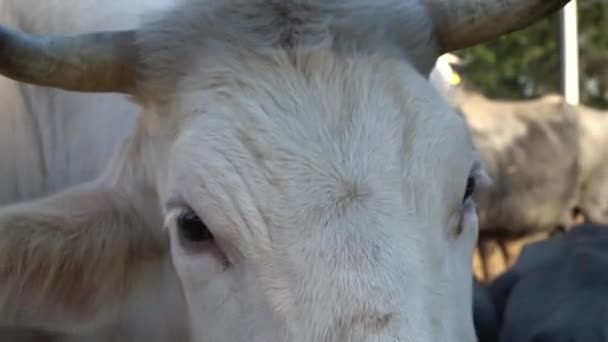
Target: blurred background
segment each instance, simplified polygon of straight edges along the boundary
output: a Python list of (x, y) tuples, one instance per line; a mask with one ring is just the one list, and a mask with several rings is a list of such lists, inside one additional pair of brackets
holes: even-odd
[[(535, 98), (548, 93), (561, 93), (560, 15), (554, 15), (524, 30), (504, 36), (493, 42), (460, 51), (454, 54), (462, 58), (463, 65), (458, 68), (465, 83), (491, 98), (510, 99), (526, 99)], [(582, 104), (604, 109), (608, 109), (608, 0), (585, 0), (577, 2), (580, 86), (580, 100)]]
[[(474, 259), (474, 274), (485, 283), (490, 283), (515, 263), (523, 247), (532, 242), (555, 236), (556, 232), (564, 232), (582, 223), (608, 224), (608, 110), (608, 68), (608, 0), (588, 0), (571, 3), (567, 9), (524, 30), (506, 35), (490, 43), (480, 45), (440, 57), (431, 79), (468, 121), (474, 140), (495, 183), (491, 189), (477, 197), (480, 214), (480, 240)], [(606, 133), (599, 137), (590, 127), (605, 128)]]
[(430, 78), (459, 114), (466, 119), (474, 142), (493, 181), (491, 186), (477, 190), (476, 199), (480, 230), (473, 262), (474, 283), (473, 294), (474, 318), (479, 342), (562, 342), (567, 341), (608, 342), (608, 4), (606, 0), (572, 1), (564, 10), (526, 29), (503, 36), (497, 40), (440, 57)]

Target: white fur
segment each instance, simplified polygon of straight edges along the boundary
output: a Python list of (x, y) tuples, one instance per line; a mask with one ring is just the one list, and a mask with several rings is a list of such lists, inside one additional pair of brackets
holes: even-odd
[[(125, 139), (136, 127), (137, 105), (123, 96), (115, 94), (84, 94), (22, 84), (0, 76), (0, 169), (0, 205), (25, 201), (24, 206), (33, 204), (27, 201), (52, 194), (71, 186), (92, 180), (100, 175)], [(66, 317), (45, 317), (33, 325), (62, 331), (77, 330), (75, 334), (64, 334), (54, 342), (69, 342), (178, 341), (184, 333), (184, 308), (179, 284), (175, 276), (162, 276), (160, 283), (157, 275), (146, 276), (146, 286), (139, 289), (140, 295), (113, 311), (112, 316), (99, 322), (93, 322), (92, 327), (74, 327), (63, 329)], [(146, 12), (170, 7), (174, 0), (103, 0), (51, 0), (47, 1), (21, 0), (0, 0), (0, 24), (38, 34), (58, 34), (133, 28), (139, 25)], [(0, 341), (20, 342), (19, 334), (1, 328), (3, 322), (10, 325), (14, 319), (0, 316)], [(161, 274), (174, 274), (170, 264)], [(33, 241), (36, 237), (24, 235), (24, 239)], [(41, 209), (35, 206), (34, 217)], [(8, 238), (5, 233), (2, 241), (7, 242)], [(119, 260), (110, 258), (109, 263)], [(6, 312), (0, 309), (1, 316)]]
[[(142, 240), (135, 254), (164, 258), (160, 213), (164, 214), (170, 237), (172, 260), (186, 295), (194, 342), (331, 341), (387, 342), (392, 341), (474, 341), (471, 299), (471, 258), (478, 224), (472, 201), (462, 201), (468, 176), (484, 178), (462, 117), (455, 115), (425, 77), (432, 48), (423, 44), (430, 36), (429, 23), (417, 2), (385, 0), (374, 3), (355, 1), (192, 1), (175, 11), (152, 20), (137, 36), (141, 52), (138, 100), (143, 109), (141, 120), (102, 177), (74, 194), (59, 194), (45, 202), (28, 203), (0, 210), (0, 229), (11, 238), (0, 243), (0, 274), (10, 276), (0, 293), (38, 292), (43, 300), (17, 298), (16, 312), (25, 313), (18, 303), (32, 303), (43, 312), (87, 312), (90, 326), (112, 315), (119, 298), (135, 296), (150, 277), (146, 263), (128, 252)], [(90, 299), (57, 310), (52, 290), (62, 282), (63, 269), (49, 271), (48, 288), (27, 281), (38, 264), (12, 269), (7, 260), (33, 251), (16, 243), (22, 236), (9, 229), (17, 225), (31, 228), (30, 235), (49, 235), (46, 247), (58, 242), (65, 253), (49, 252), (42, 265), (69, 264), (85, 273), (85, 285), (97, 290)], [(195, 210), (216, 237), (215, 243), (188, 250), (179, 240), (175, 217), (188, 208)], [(108, 282), (86, 282), (99, 277), (91, 266), (101, 264), (108, 273), (110, 261), (130, 264), (129, 273), (107, 274)], [(104, 191), (113, 205), (99, 203), (76, 210), (70, 206)], [(93, 242), (117, 235), (112, 254)], [(171, 273), (157, 265), (151, 273), (171, 278)], [(395, 36), (388, 34), (399, 22), (407, 27)], [(75, 252), (82, 244), (91, 249), (86, 256)], [(107, 216), (108, 226), (96, 228), (104, 212)], [(278, 48), (284, 40), (300, 48)], [(80, 231), (87, 227), (92, 235), (88, 240)], [(37, 325), (35, 313), (24, 323)], [(83, 237), (75, 248), (71, 236)]]
[[(476, 233), (474, 209), (462, 209), (462, 188), (476, 160), (463, 122), (441, 102), (425, 80), (406, 65), (375, 57), (336, 58), (325, 51), (300, 55), (295, 69), (282, 54), (239, 59), (233, 70), (222, 63), (222, 75), (240, 86), (197, 91), (177, 101), (202, 115), (192, 117), (171, 150), (168, 195), (177, 208), (193, 207), (211, 228), (231, 266), (225, 269), (210, 250), (194, 255), (184, 252), (177, 239), (175, 225), (171, 225), (174, 261), (185, 288), (195, 330), (200, 341), (226, 340), (235, 341), (342, 341), (410, 341), (471, 340), (469, 281), (471, 254)], [(457, 240), (450, 237), (458, 222), (464, 214), (465, 232)], [(213, 79), (215, 72), (209, 66), (197, 80)], [(221, 98), (224, 92), (232, 95), (228, 100)]]

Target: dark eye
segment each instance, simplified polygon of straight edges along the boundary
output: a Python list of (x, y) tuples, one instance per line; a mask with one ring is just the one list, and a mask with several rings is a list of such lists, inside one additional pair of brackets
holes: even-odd
[(181, 236), (184, 240), (194, 242), (200, 242), (207, 241), (215, 239), (214, 238), (210, 231), (201, 219), (194, 212), (189, 210), (183, 213), (178, 217), (177, 222)]
[(467, 181), (467, 183), (463, 200), (464, 201), (471, 196), (472, 196), (475, 190), (475, 178), (473, 177), (469, 177)]

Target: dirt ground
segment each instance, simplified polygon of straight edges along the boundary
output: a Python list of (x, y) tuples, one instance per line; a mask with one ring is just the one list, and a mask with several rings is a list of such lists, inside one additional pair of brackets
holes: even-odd
[(473, 270), (476, 277), (481, 281), (485, 283), (493, 281), (497, 277), (505, 271), (517, 261), (523, 247), (529, 243), (541, 240), (547, 237), (547, 234), (537, 234), (539, 235), (532, 236), (517, 240), (507, 244), (507, 248), (511, 256), (511, 261), (507, 264), (502, 256), (500, 249), (496, 244), (488, 261), (489, 265), (489, 277), (486, 279), (483, 274), (481, 259), (477, 248), (475, 251), (473, 262)]

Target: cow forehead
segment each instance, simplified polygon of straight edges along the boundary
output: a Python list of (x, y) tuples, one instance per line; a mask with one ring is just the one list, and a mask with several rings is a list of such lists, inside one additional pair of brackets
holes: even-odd
[[(429, 178), (429, 183), (447, 186), (451, 179), (465, 179), (475, 158), (464, 121), (450, 110), (427, 80), (406, 63), (377, 56), (353, 56), (335, 55), (325, 50), (292, 56), (280, 53), (258, 57), (243, 58), (233, 63), (226, 62), (216, 69), (208, 66), (192, 73), (182, 82), (183, 91), (173, 108), (188, 113), (179, 139), (173, 150), (170, 165), (174, 167), (174, 185), (182, 192), (190, 192), (193, 185), (213, 180), (216, 184), (218, 175), (223, 175), (225, 181), (220, 187), (224, 192), (228, 188), (241, 186), (257, 192), (256, 196), (267, 197), (278, 192), (290, 198), (319, 198), (334, 192), (338, 198), (362, 195), (369, 191), (397, 194), (405, 189), (404, 178), (416, 183)], [(227, 176), (233, 172), (238, 181)], [(304, 194), (302, 184), (309, 186)]]

